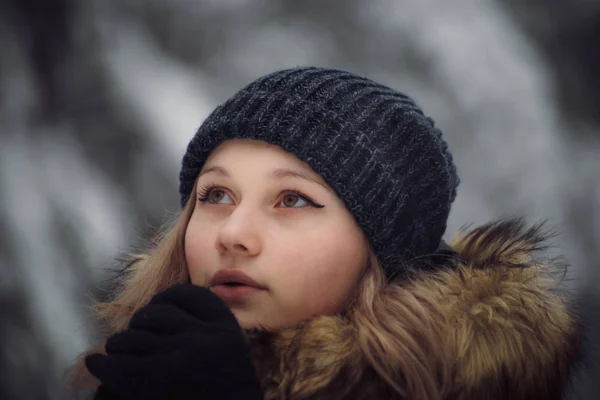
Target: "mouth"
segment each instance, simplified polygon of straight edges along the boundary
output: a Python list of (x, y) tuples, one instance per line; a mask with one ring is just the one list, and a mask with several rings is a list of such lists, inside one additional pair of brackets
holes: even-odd
[(241, 271), (236, 269), (224, 269), (217, 272), (210, 281), (209, 286), (210, 290), (227, 303), (238, 303), (242, 302), (252, 295), (267, 289), (256, 281)]
[(242, 303), (252, 296), (264, 290), (260, 288), (243, 284), (238, 282), (228, 282), (211, 286), (210, 290), (228, 304)]
[(228, 287), (232, 287), (249, 286), (239, 282), (227, 282), (219, 284)]
[(223, 269), (216, 272), (211, 279), (209, 283), (209, 287), (220, 285), (229, 287), (244, 286), (249, 286), (254, 287), (260, 289), (266, 289), (262, 285), (239, 269)]

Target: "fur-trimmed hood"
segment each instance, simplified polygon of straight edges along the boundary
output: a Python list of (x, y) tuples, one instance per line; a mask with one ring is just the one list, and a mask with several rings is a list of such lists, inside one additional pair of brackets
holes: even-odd
[(505, 220), (460, 233), (450, 243), (456, 255), (451, 262), (433, 272), (416, 272), (405, 279), (396, 292), (410, 300), (397, 316), (400, 321), (406, 321), (406, 334), (395, 339), (400, 351), (391, 373), (399, 377), (394, 387), (383, 380), (367, 348), (374, 345), (362, 340), (356, 326), (347, 318), (336, 316), (319, 317), (298, 328), (273, 335), (262, 333), (251, 336), (256, 351), (256, 364), (265, 389), (265, 399), (445, 399), (561, 399), (568, 378), (579, 357), (579, 326), (573, 307), (559, 288), (564, 266), (552, 260), (541, 261), (548, 237), (538, 225), (527, 230), (521, 220)]

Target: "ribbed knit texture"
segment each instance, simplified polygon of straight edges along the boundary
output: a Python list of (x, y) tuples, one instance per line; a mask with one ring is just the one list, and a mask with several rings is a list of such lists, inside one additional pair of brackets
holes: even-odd
[(408, 261), (431, 254), (438, 246), (445, 231), (449, 212), (459, 181), (454, 163), (440, 132), (412, 99), (402, 93), (368, 79), (344, 71), (310, 67), (279, 71), (257, 79), (214, 110), (201, 126), (189, 144), (183, 159), (180, 175), (180, 191), (182, 208), (190, 196), (196, 178), (211, 151), (228, 139), (239, 138), (262, 140), (278, 146), (307, 163), (333, 188), (365, 233), (390, 280), (403, 273)]

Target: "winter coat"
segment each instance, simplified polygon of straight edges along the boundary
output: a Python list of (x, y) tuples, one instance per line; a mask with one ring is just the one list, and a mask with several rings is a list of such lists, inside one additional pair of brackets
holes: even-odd
[[(429, 399), (561, 399), (573, 368), (579, 361), (580, 331), (575, 310), (561, 290), (560, 278), (564, 267), (555, 261), (539, 261), (545, 250), (544, 235), (540, 227), (526, 229), (521, 221), (511, 220), (486, 225), (461, 234), (449, 243), (456, 253), (450, 261), (436, 271), (414, 273), (403, 285), (402, 293), (407, 299), (405, 309), (396, 317), (401, 321), (420, 321), (407, 324), (404, 335), (395, 339), (393, 345), (400, 347), (404, 356), (390, 362), (391, 368), (378, 372), (364, 352), (365, 346), (377, 346), (377, 341), (366, 342), (346, 319), (338, 317), (318, 317), (301, 328), (286, 331), (265, 340), (265, 334), (255, 334), (252, 338), (256, 351), (256, 365), (265, 389), (265, 399), (421, 399), (426, 392)], [(394, 378), (400, 396), (381, 377), (383, 372)]]

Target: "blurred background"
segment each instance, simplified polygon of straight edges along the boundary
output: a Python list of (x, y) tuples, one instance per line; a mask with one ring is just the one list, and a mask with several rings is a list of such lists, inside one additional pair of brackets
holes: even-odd
[[(87, 310), (91, 296), (103, 296), (114, 257), (146, 241), (178, 207), (177, 185), (180, 159), (190, 138), (211, 109), (257, 76), (282, 68), (303, 65), (337, 66), (372, 78), (412, 95), (442, 129), (456, 160), (462, 181), (447, 232), (448, 237), (464, 224), (479, 224), (501, 216), (526, 215), (531, 223), (546, 218), (563, 233), (556, 240), (557, 250), (571, 262), (570, 284), (583, 297), (592, 343), (600, 340), (590, 315), (600, 300), (600, 2), (581, 0), (560, 1), (538, 0), (341, 0), (337, 1), (229, 0), (44, 0), (0, 0), (0, 273), (0, 399), (68, 399), (59, 379), (75, 356), (93, 342), (96, 328)], [(600, 399), (599, 368), (593, 365), (588, 373), (579, 375), (570, 399)], [(586, 350), (598, 359), (597, 347)]]

